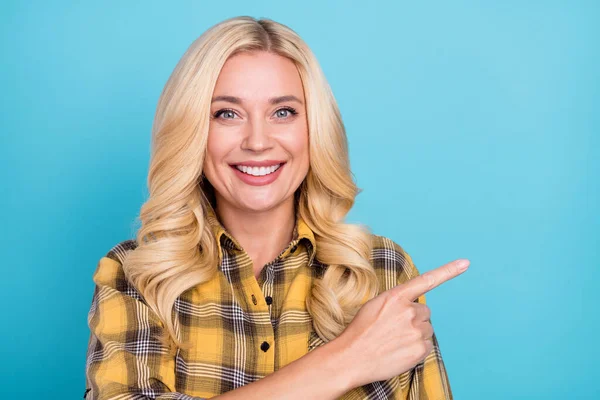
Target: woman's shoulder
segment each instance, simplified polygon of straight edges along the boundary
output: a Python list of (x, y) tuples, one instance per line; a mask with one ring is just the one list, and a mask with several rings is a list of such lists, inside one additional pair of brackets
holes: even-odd
[(387, 237), (375, 234), (371, 234), (372, 242), (371, 261), (381, 283), (381, 290), (387, 290), (397, 285), (405, 282), (419, 275), (419, 272), (414, 263), (411, 257), (404, 247)]
[(108, 251), (104, 257), (111, 259), (122, 264), (123, 264), (125, 258), (127, 253), (137, 248), (137, 241), (133, 239), (128, 239), (120, 242), (111, 247)]
[(150, 321), (154, 323), (161, 324), (159, 317), (149, 308), (148, 303), (137, 289), (128, 279), (123, 267), (127, 254), (137, 247), (137, 242), (132, 239), (115, 243), (99, 260), (92, 278), (95, 286), (88, 318), (90, 326), (101, 327), (106, 330), (117, 329), (123, 332), (138, 329), (140, 321)]
[(124, 261), (128, 253), (137, 247), (137, 242), (132, 239), (128, 239), (115, 244), (101, 257), (97, 263), (93, 278), (94, 283), (99, 287), (118, 291), (137, 298), (140, 297), (126, 277), (123, 268)]

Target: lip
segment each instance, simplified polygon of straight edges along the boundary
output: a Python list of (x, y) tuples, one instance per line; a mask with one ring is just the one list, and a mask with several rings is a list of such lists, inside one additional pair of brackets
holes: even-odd
[(266, 166), (275, 165), (279, 162), (275, 162), (267, 160), (267, 164), (260, 165), (252, 164), (234, 164), (230, 166), (238, 178), (243, 182), (249, 185), (254, 186), (262, 186), (270, 184), (276, 180), (280, 174), (282, 169), (285, 168), (286, 164), (285, 162), (274, 172), (270, 174), (261, 176), (253, 176), (245, 173), (237, 169), (236, 165), (259, 166)]
[(264, 167), (282, 164), (285, 164), (286, 161), (280, 160), (270, 160), (254, 161), (250, 160), (248, 161), (244, 161), (235, 163), (231, 163), (230, 166), (234, 167), (240, 165), (252, 167)]

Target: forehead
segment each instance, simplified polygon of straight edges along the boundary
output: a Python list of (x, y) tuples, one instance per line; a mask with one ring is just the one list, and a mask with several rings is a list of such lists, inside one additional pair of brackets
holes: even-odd
[(227, 95), (240, 97), (245, 100), (265, 100), (274, 96), (289, 95), (295, 95), (302, 99), (304, 91), (299, 73), (293, 61), (285, 57), (261, 51), (262, 52), (241, 53), (230, 57), (225, 63), (219, 75), (213, 95)]

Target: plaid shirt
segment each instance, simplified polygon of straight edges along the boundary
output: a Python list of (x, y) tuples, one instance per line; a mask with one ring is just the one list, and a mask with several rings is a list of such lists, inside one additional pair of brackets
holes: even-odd
[[(126, 240), (113, 247), (99, 262), (93, 278), (96, 285), (88, 318), (90, 333), (86, 365), (86, 399), (166, 399), (193, 400), (210, 398), (259, 379), (283, 367), (324, 343), (313, 330), (311, 315), (306, 311), (305, 301), (310, 292), (312, 280), (319, 277), (326, 268), (315, 259), (316, 244), (313, 233), (301, 218), (297, 218), (293, 239), (275, 260), (265, 265), (256, 280), (251, 260), (211, 212), (208, 219), (218, 240), (220, 259), (217, 273), (211, 280), (188, 290), (177, 298), (173, 312), (183, 340), (191, 339), (196, 345), (192, 348), (171, 353), (154, 336), (163, 329), (163, 324), (136, 289), (127, 281), (121, 267), (125, 254), (136, 247), (135, 240)], [(437, 340), (434, 334), (434, 349), (422, 362), (407, 372), (386, 381), (378, 381), (351, 390), (340, 398), (346, 400), (373, 399), (453, 399)], [(410, 257), (398, 244), (385, 237), (373, 235), (372, 263), (384, 291), (419, 274)], [(424, 303), (426, 298), (422, 295), (417, 301)]]

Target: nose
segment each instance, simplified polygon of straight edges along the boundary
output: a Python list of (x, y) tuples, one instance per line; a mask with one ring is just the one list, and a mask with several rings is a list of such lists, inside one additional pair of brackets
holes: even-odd
[(262, 152), (271, 148), (272, 146), (272, 139), (269, 126), (260, 119), (256, 118), (246, 125), (246, 129), (244, 138), (242, 142), (242, 149), (257, 152)]

